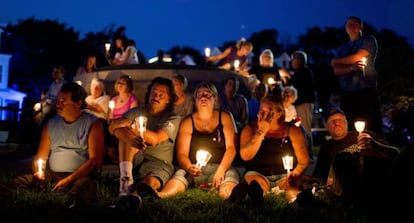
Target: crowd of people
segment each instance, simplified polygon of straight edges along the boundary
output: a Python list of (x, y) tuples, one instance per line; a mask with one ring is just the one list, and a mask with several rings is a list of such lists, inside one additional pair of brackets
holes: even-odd
[[(378, 129), (377, 110), (376, 74), (374, 66), (376, 54), (376, 44), (374, 36), (362, 37), (362, 21), (355, 17), (348, 17), (346, 27), (351, 41), (339, 50), (339, 56), (332, 60), (333, 69), (340, 78), (342, 92), (340, 104), (327, 107), (324, 113), (324, 120), (330, 139), (322, 143), (317, 154), (313, 154), (312, 124), (315, 95), (312, 70), (307, 65), (307, 54), (303, 51), (292, 52), (292, 73), (275, 66), (271, 49), (265, 49), (260, 56), (260, 64), (246, 69), (246, 55), (252, 51), (254, 45), (244, 40), (229, 48), (222, 55), (207, 57), (207, 61), (223, 60), (218, 66), (223, 69), (233, 69), (236, 74), (225, 80), (224, 87), (220, 92), (212, 82), (199, 82), (193, 94), (187, 92), (188, 80), (184, 75), (176, 74), (170, 79), (156, 76), (148, 86), (144, 101), (139, 101), (133, 92), (135, 82), (127, 75), (119, 76), (114, 85), (115, 95), (111, 97), (105, 93), (105, 82), (97, 77), (91, 81), (89, 97), (84, 88), (75, 83), (64, 81), (64, 68), (55, 67), (53, 71), (53, 83), (43, 99), (43, 109), (48, 105), (55, 114), (42, 122), (39, 147), (33, 161), (43, 160), (48, 166), (38, 165), (33, 174), (22, 175), (15, 179), (11, 188), (28, 189), (30, 185), (45, 186), (47, 182), (53, 182), (52, 191), (64, 191), (71, 195), (71, 206), (97, 201), (97, 193), (94, 178), (106, 160), (119, 166), (119, 207), (140, 208), (143, 196), (167, 198), (183, 192), (192, 187), (212, 187), (225, 202), (239, 203), (248, 198), (254, 202), (262, 204), (265, 196), (277, 188), (284, 193), (287, 200), (292, 203), (303, 192), (303, 181), (313, 161), (316, 165), (311, 175), (335, 194), (354, 204), (359, 202), (362, 195), (372, 194), (391, 171), (395, 160), (400, 154), (400, 149), (387, 144), (382, 132)], [(137, 63), (135, 45), (121, 38), (116, 40), (116, 46), (121, 49), (119, 55), (112, 58), (107, 53), (108, 63), (116, 65), (132, 60)], [(237, 92), (240, 84), (237, 74), (256, 76), (258, 82), (249, 98)], [(78, 76), (95, 69), (96, 58), (88, 57)], [(367, 122), (366, 128), (359, 132), (354, 131), (354, 122), (360, 119)], [(199, 150), (210, 155), (200, 161)], [(146, 124), (144, 128), (137, 117), (145, 117)], [(273, 77), (274, 83), (265, 81), (266, 76)], [(234, 61), (238, 59), (240, 63), (235, 67)], [(361, 100), (357, 106), (351, 104)], [(291, 158), (290, 163), (284, 158)]]

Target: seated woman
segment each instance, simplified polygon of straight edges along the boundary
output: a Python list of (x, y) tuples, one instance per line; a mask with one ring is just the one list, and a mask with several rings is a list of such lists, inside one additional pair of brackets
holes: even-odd
[[(299, 127), (285, 122), (285, 111), (280, 98), (273, 95), (268, 95), (261, 100), (257, 122), (252, 122), (244, 127), (241, 133), (240, 144), (240, 156), (246, 163), (246, 172), (244, 175), (244, 181), (235, 187), (229, 201), (232, 202), (240, 202), (244, 200), (247, 194), (254, 203), (262, 203), (264, 193), (268, 193), (271, 188), (271, 182), (273, 182), (286, 192), (286, 198), (290, 201), (294, 200), (299, 192), (298, 180), (307, 168), (310, 161), (306, 145), (306, 140), (303, 133)], [(293, 168), (288, 175), (284, 167), (282, 158), (287, 155), (293, 157)]]
[[(230, 195), (232, 190), (239, 182), (239, 174), (231, 165), (236, 154), (235, 142), (236, 134), (235, 123), (230, 113), (214, 109), (217, 98), (217, 89), (213, 84), (204, 82), (198, 85), (194, 93), (195, 101), (196, 111), (182, 120), (179, 130), (176, 142), (176, 152), (179, 168), (165, 186), (158, 194), (161, 198), (171, 197), (176, 194), (183, 192), (190, 186), (198, 186), (205, 183), (211, 184), (211, 186), (218, 189), (218, 193), (223, 199), (227, 199)], [(196, 165), (196, 152), (201, 149), (208, 151), (212, 156), (206, 166), (200, 167)]]

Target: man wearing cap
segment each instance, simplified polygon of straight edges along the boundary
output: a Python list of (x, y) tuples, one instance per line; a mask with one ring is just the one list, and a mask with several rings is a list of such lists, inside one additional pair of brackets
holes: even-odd
[(348, 122), (344, 113), (339, 107), (330, 107), (324, 111), (325, 126), (329, 133), (331, 138), (321, 144), (321, 145), (313, 175), (321, 179), (322, 182), (326, 182), (327, 186), (331, 186), (335, 194), (349, 198), (355, 198), (365, 192), (364, 188), (369, 190), (377, 185), (386, 178), (394, 159), (399, 153), (399, 149), (388, 145), (381, 139), (373, 133), (368, 131), (364, 131), (360, 133), (356, 131), (348, 131)]

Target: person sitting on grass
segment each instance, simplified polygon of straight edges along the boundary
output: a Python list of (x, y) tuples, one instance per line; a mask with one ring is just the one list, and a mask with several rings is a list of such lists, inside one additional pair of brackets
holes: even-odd
[[(171, 80), (157, 76), (148, 87), (146, 97), (146, 105), (133, 108), (129, 110), (120, 118), (113, 120), (109, 126), (109, 132), (119, 139), (119, 168), (120, 172), (119, 201), (119, 208), (127, 207), (127, 211), (133, 211), (141, 206), (142, 201), (140, 197), (154, 195), (156, 191), (162, 187), (170, 178), (174, 172), (173, 158), (174, 152), (174, 145), (181, 118), (172, 111), (177, 97), (175, 93), (173, 84)], [(140, 123), (135, 122), (136, 117), (142, 116), (147, 118), (147, 128), (142, 132), (142, 136), (137, 127)]]
[(28, 190), (38, 188), (42, 190), (48, 190), (47, 185), (52, 184), (51, 192), (61, 192), (69, 196), (69, 209), (84, 204), (90, 204), (97, 201), (97, 183), (95, 178), (103, 163), (104, 143), (104, 131), (102, 123), (97, 117), (89, 113), (84, 112), (86, 93), (82, 87), (76, 83), (67, 82), (63, 84), (57, 96), (56, 105), (57, 115), (46, 122), (42, 129), (41, 137), (36, 155), (34, 157), (34, 170), (33, 174), (25, 174), (14, 179), (11, 186), (16, 190)]
[[(344, 112), (338, 107), (329, 105), (324, 113), (325, 125), (331, 138), (321, 144), (313, 176), (317, 177), (329, 187), (335, 195), (342, 197), (346, 201), (354, 204), (369, 200), (375, 197), (382, 189), (380, 186), (390, 173), (393, 165), (394, 161), (400, 152), (398, 148), (388, 145), (385, 141), (369, 130), (365, 130), (359, 134), (357, 131), (348, 131), (348, 122)], [(368, 196), (369, 199), (365, 200)]]
[[(239, 175), (236, 169), (232, 167), (232, 163), (236, 155), (236, 148), (235, 141), (237, 132), (235, 126), (231, 113), (215, 109), (215, 105), (217, 102), (217, 89), (213, 84), (206, 82), (202, 82), (197, 86), (194, 94), (195, 100), (196, 111), (192, 114), (184, 118), (180, 126), (176, 144), (176, 152), (179, 168), (165, 186), (158, 194), (161, 198), (170, 197), (183, 192), (189, 187), (211, 187), (217, 189), (219, 195), (222, 199), (226, 199), (230, 196), (232, 189), (239, 183)], [(200, 149), (207, 151), (211, 154), (211, 158), (205, 166), (201, 165), (197, 165), (197, 153)]]
[[(300, 191), (299, 181), (309, 165), (310, 161), (305, 137), (302, 130), (293, 124), (285, 122), (285, 111), (280, 97), (273, 95), (269, 95), (261, 99), (257, 122), (251, 122), (243, 128), (240, 138), (240, 156), (246, 163), (246, 172), (244, 175), (244, 181), (236, 186), (228, 201), (232, 203), (238, 203), (243, 201), (248, 193), (250, 199), (256, 204), (260, 204), (264, 201), (263, 196), (271, 190), (271, 183), (278, 185), (280, 189), (285, 190), (287, 200), (291, 202), (295, 200)], [(284, 166), (283, 157), (288, 155), (293, 158), (292, 169), (288, 174)]]

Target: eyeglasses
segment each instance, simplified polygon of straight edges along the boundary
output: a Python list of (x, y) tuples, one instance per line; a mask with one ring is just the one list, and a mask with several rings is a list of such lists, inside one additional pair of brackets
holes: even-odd
[(197, 94), (196, 97), (198, 99), (202, 99), (203, 97), (207, 99), (210, 99), (214, 96), (212, 94), (206, 93), (199, 93), (201, 94)]

